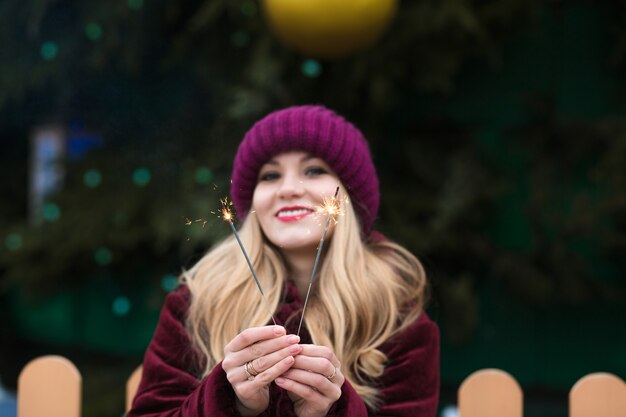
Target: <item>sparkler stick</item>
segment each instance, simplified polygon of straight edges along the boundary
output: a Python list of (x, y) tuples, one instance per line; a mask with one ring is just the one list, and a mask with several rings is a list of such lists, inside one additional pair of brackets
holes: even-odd
[(227, 198), (221, 201), (223, 207), (222, 212), (222, 218), (229, 223), (233, 234), (237, 241), (245, 258), (252, 275), (271, 316), (274, 325), (277, 325), (268, 300), (265, 295), (259, 280), (257, 276), (253, 266), (241, 241), (238, 233), (233, 223), (233, 216), (231, 211), (227, 207), (229, 204)]
[(337, 198), (339, 190), (338, 186), (333, 198), (323, 203), (322, 211), (327, 213), (328, 215), (322, 235), (318, 246), (316, 255), (306, 295), (301, 318), (298, 328), (297, 334), (299, 337), (300, 330), (302, 325), (307, 304), (311, 289), (315, 276), (322, 249), (327, 231), (331, 221), (334, 218), (338, 211)]

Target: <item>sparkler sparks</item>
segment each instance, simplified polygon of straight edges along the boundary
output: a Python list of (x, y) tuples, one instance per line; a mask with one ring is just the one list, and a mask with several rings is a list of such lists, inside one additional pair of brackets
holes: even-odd
[(233, 222), (233, 215), (231, 210), (230, 207), (232, 207), (232, 202), (227, 199), (229, 198), (224, 198), (220, 200), (222, 207), (223, 208), (220, 210), (221, 216), (225, 221)]
[(208, 221), (206, 219), (202, 218), (198, 219), (196, 219), (195, 222), (200, 222), (202, 223), (202, 227), (204, 228)]
[(331, 221), (334, 220), (336, 225), (336, 217), (342, 212), (337, 198), (339, 191), (339, 187), (337, 187), (333, 197), (327, 197), (323, 199), (322, 205), (317, 212), (328, 215), (317, 251), (306, 295), (300, 322), (298, 328), (297, 335), (299, 335), (307, 305), (308, 300), (313, 282), (315, 278), (316, 272), (325, 238), (328, 229)]
[(269, 302), (266, 297), (263, 290), (259, 280), (257, 276), (253, 266), (241, 241), (238, 233), (233, 223), (234, 216), (230, 208), (232, 206), (232, 202), (227, 199), (229, 198), (225, 198), (220, 200), (222, 207), (220, 211), (223, 220), (229, 223), (232, 232), (238, 243), (243, 254), (254, 279), (256, 284), (267, 307), (270, 312), (273, 323), (276, 325), (276, 322), (273, 314), (271, 310)]
[(316, 210), (316, 214), (320, 216), (327, 216), (327, 221), (333, 221), (336, 225), (338, 217), (344, 214), (340, 204), (340, 199), (337, 198), (339, 189), (338, 186), (334, 196), (330, 197), (324, 197), (320, 206)]

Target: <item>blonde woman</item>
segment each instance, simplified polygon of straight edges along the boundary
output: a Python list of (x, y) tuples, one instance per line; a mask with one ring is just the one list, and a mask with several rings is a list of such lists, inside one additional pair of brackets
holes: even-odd
[[(258, 122), (247, 132), (235, 156), (230, 192), (240, 219), (245, 219), (239, 233), (258, 275), (268, 303), (261, 298), (237, 243), (231, 236), (207, 253), (192, 269), (183, 274), (181, 287), (168, 295), (153, 339), (146, 353), (142, 380), (129, 417), (158, 417), (286, 416), (309, 417), (334, 416), (382, 416), (431, 417), (436, 415), (439, 387), (439, 330), (423, 311), (426, 279), (420, 262), (408, 251), (372, 230), (379, 206), (378, 180), (367, 143), (361, 132), (342, 117), (321, 106), (299, 106), (275, 111)], [(315, 213), (325, 197), (332, 197), (339, 186), (343, 214), (329, 230), (299, 337), (297, 333), (317, 248), (326, 222)]]

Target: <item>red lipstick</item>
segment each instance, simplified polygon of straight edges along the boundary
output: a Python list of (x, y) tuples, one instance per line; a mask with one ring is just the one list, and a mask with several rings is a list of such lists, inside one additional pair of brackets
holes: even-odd
[(277, 212), (275, 217), (279, 220), (283, 222), (291, 222), (299, 220), (315, 212), (311, 209), (303, 206), (290, 206), (288, 207), (283, 207)]

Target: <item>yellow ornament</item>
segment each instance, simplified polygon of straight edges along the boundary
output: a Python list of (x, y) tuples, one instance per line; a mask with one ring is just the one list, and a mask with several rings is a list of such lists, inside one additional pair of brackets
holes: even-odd
[(378, 39), (393, 17), (397, 8), (397, 0), (262, 0), (265, 17), (275, 34), (286, 44), (309, 56), (317, 58), (339, 58), (363, 49), (372, 44)]

